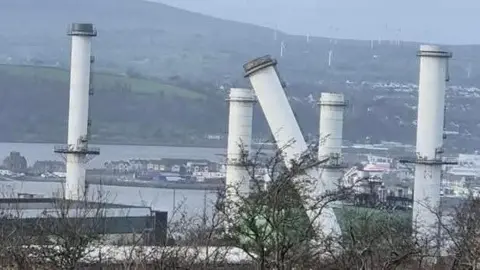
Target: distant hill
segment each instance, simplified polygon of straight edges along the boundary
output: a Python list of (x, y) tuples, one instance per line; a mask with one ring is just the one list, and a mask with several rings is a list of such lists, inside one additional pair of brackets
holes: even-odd
[[(168, 143), (205, 143), (204, 137), (208, 134), (224, 134), (226, 130), (227, 108), (224, 89), (234, 86), (247, 86), (248, 82), (243, 78), (242, 65), (250, 59), (269, 53), (279, 60), (279, 69), (288, 86), (287, 90), (304, 133), (318, 134), (318, 119), (315, 101), (321, 91), (344, 92), (352, 105), (347, 113), (345, 137), (353, 141), (364, 141), (367, 137), (377, 140), (395, 140), (413, 143), (415, 135), (414, 125), (415, 111), (408, 106), (415, 106), (416, 92), (398, 93), (394, 88), (365, 86), (362, 82), (393, 82), (416, 83), (418, 74), (418, 61), (415, 56), (419, 44), (411, 43), (394, 44), (388, 41), (374, 42), (347, 40), (333, 40), (326, 38), (297, 36), (276, 33), (268, 28), (217, 19), (155, 3), (138, 0), (3, 0), (0, 4), (0, 62), (9, 66), (0, 66), (0, 141), (65, 141), (67, 109), (69, 53), (70, 46), (66, 31), (70, 22), (93, 22), (100, 34), (94, 40), (93, 50), (97, 60), (95, 70), (102, 73), (96, 75), (96, 94), (92, 100), (92, 111), (94, 140), (102, 142), (163, 144)], [(446, 46), (455, 53), (450, 68), (452, 84), (468, 86), (480, 85), (480, 46)], [(473, 134), (480, 132), (473, 116), (478, 114), (477, 98), (466, 98), (460, 96), (452, 100), (453, 107), (452, 123)], [(255, 135), (265, 137), (269, 134), (260, 108), (256, 105)], [(285, 43), (285, 57), (279, 57), (281, 41)], [(333, 52), (332, 65), (328, 66), (328, 52)], [(462, 109), (463, 104), (468, 104), (470, 109)]]
[[(198, 132), (207, 131), (211, 128), (219, 132), (224, 130), (225, 120), (218, 121), (217, 110), (225, 110), (225, 104), (218, 99), (210, 100), (206, 92), (199, 87), (193, 90), (179, 86), (175, 86), (156, 80), (100, 73), (93, 74), (94, 95), (91, 99), (91, 117), (93, 121), (92, 137), (94, 141), (108, 143), (176, 144), (187, 143), (193, 144), (206, 143), (202, 141), (205, 134)], [(67, 132), (69, 80), (69, 72), (58, 68), (46, 67), (0, 65), (0, 141), (64, 142), (66, 138)]]
[[(120, 75), (104, 73), (94, 73), (95, 94), (91, 99), (92, 136), (93, 142), (100, 143), (156, 144), (225, 146), (225, 140), (216, 141), (206, 140), (207, 135), (226, 135), (227, 127), (228, 106), (225, 101), (226, 92), (221, 90), (214, 91), (211, 84), (193, 84), (179, 80), (167, 81), (149, 78), (134, 77), (138, 74)], [(65, 142), (67, 133), (68, 97), (68, 71), (54, 67), (0, 65), (0, 141), (26, 142)], [(414, 85), (404, 84), (343, 84), (329, 86), (335, 88), (346, 88), (346, 97), (350, 104), (345, 114), (345, 139), (356, 142), (387, 140), (413, 143), (415, 138), (416, 98), (416, 90)], [(446, 130), (459, 133), (450, 137), (448, 145), (461, 149), (477, 149), (480, 141), (478, 134), (480, 129), (477, 114), (480, 103), (480, 88), (449, 88), (447, 102)], [(311, 138), (318, 134), (318, 108), (316, 104), (317, 96), (310, 95), (302, 97), (289, 95), (290, 101), (305, 135)], [(253, 131), (256, 137), (267, 138), (270, 134), (259, 105), (255, 106)], [(305, 86), (298, 85), (298, 90)]]
[[(278, 33), (275, 41), (273, 29), (217, 19), (160, 4), (137, 0), (5, 0), (0, 3), (0, 62), (22, 63), (40, 60), (48, 64), (60, 64), (64, 67), (68, 67), (69, 40), (65, 33), (68, 24), (72, 22), (93, 22), (100, 33), (93, 44), (99, 67), (114, 72), (124, 72), (128, 69), (134, 69), (141, 73), (163, 78), (179, 76), (185, 79), (235, 83), (243, 83), (241, 65), (251, 58), (267, 54), (279, 57), (281, 41), (286, 42), (285, 55), (282, 59), (282, 74), (288, 82), (314, 83), (318, 81), (375, 80), (379, 78), (395, 81), (416, 81), (417, 67), (415, 54), (419, 44), (405, 42), (400, 46), (393, 45), (388, 41), (374, 44), (373, 50), (369, 41), (339, 40), (334, 41), (326, 38), (312, 37), (308, 43), (305, 36), (295, 36)], [(480, 78), (480, 51), (477, 46), (456, 46), (451, 48), (456, 55), (451, 68), (453, 78), (467, 82), (478, 82)], [(333, 65), (329, 68), (327, 64), (329, 50), (333, 50)], [(470, 63), (474, 67), (468, 80), (466, 69)]]

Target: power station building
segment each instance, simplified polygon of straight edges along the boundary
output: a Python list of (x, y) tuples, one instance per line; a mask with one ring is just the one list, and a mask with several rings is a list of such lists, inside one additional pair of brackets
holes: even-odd
[(67, 200), (59, 198), (45, 198), (26, 197), (22, 198), (0, 198), (0, 208), (3, 212), (0, 216), (0, 225), (4, 231), (8, 231), (8, 227), (17, 230), (22, 229), (24, 235), (39, 236), (45, 236), (45, 234), (65, 231), (70, 234), (99, 234), (105, 243), (112, 243), (133, 241), (147, 245), (165, 245), (167, 237), (167, 212), (153, 210), (149, 207), (143, 207), (109, 203)]

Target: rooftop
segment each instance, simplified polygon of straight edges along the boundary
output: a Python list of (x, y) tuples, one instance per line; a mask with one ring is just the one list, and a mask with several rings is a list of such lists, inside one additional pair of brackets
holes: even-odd
[(107, 217), (122, 217), (145, 216), (150, 216), (153, 210), (149, 207), (145, 207), (110, 203), (89, 201), (82, 201), (66, 200), (58, 198), (0, 198), (0, 209), (2, 209), (4, 215), (9, 210), (13, 211), (25, 218), (35, 218), (45, 214), (52, 215), (67, 211), (70, 216), (80, 215), (85, 216), (90, 216), (95, 215), (96, 210), (102, 210), (104, 215)]

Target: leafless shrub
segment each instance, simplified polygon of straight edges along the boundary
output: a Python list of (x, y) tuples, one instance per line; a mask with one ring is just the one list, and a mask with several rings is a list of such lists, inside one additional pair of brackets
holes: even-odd
[(441, 217), (441, 226), (443, 234), (443, 241), (444, 250), (443, 255), (447, 257), (447, 263), (445, 264), (449, 266), (449, 269), (480, 269), (480, 199), (476, 197), (470, 196), (468, 198), (458, 205), (453, 207)]
[(60, 269), (77, 269), (81, 264), (86, 263), (84, 260), (87, 254), (98, 245), (102, 244), (103, 236), (105, 232), (106, 216), (105, 201), (101, 198), (93, 202), (85, 200), (73, 201), (60, 199), (54, 200), (52, 209), (44, 211), (40, 216), (37, 223), (34, 228), (37, 235), (37, 241), (40, 247), (32, 253), (42, 260), (44, 264)]
[[(231, 240), (233, 244), (241, 248), (255, 260), (259, 269), (290, 269), (305, 266), (314, 258), (318, 258), (321, 249), (315, 245), (326, 245), (330, 236), (318, 234), (318, 221), (323, 210), (332, 202), (336, 201), (345, 196), (347, 190), (339, 187), (337, 191), (332, 191), (319, 194), (312, 193), (318, 179), (309, 174), (314, 170), (316, 170), (323, 161), (318, 161), (311, 148), (296, 160), (291, 160), (287, 167), (283, 154), (283, 149), (279, 149), (268, 158), (260, 148), (253, 156), (244, 150), (240, 163), (243, 168), (248, 172), (251, 187), (249, 195), (242, 194), (237, 187), (226, 187), (236, 191), (234, 200), (224, 195), (216, 209), (222, 213), (229, 225), (227, 237)], [(266, 175), (271, 181), (266, 184), (262, 175)]]
[(329, 260), (322, 261), (322, 269), (428, 269), (422, 261), (427, 254), (425, 251), (427, 241), (412, 228), (411, 223), (411, 218), (408, 214), (390, 213), (384, 211), (368, 208), (346, 208), (341, 210), (342, 229), (343, 233), (339, 241), (340, 249), (330, 253)]
[(186, 210), (183, 204), (179, 204), (174, 210), (168, 221), (167, 232), (169, 240), (164, 245), (148, 246), (144, 246), (139, 243), (133, 243), (129, 246), (115, 247), (115, 252), (120, 252), (119, 257), (123, 257), (118, 267), (120, 269), (214, 269), (222, 266), (226, 264), (225, 259), (231, 251), (229, 247), (223, 247), (222, 228), (223, 222), (218, 212), (213, 212), (212, 216), (204, 216), (200, 215), (192, 216), (187, 215)]
[(32, 259), (28, 250), (34, 243), (33, 235), (26, 233), (32, 230), (32, 225), (24, 223), (22, 217), (21, 212), (14, 208), (10, 209), (2, 209), (2, 213), (0, 219), (0, 239), (3, 243), (0, 247), (1, 256), (1, 260), (0, 264), (1, 268), (22, 269), (31, 269), (35, 262)]

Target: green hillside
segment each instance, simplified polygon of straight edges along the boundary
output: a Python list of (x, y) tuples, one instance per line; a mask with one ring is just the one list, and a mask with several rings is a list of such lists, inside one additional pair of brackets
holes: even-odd
[[(178, 80), (173, 83), (147, 78), (117, 75), (102, 73), (94, 73), (93, 78), (95, 93), (90, 100), (90, 116), (93, 121), (92, 130), (92, 141), (98, 143), (143, 144), (175, 144), (207, 145), (212, 143), (205, 140), (206, 135), (211, 133), (216, 134), (224, 132), (226, 123), (226, 105), (221, 94), (207, 94), (208, 85), (195, 85), (191, 89), (189, 84)], [(69, 90), (69, 71), (58, 68), (35, 66), (0, 65), (0, 141), (21, 142), (52, 142), (59, 143), (65, 141), (67, 134), (68, 100)], [(214, 142), (218, 146), (222, 146), (224, 142)]]
[[(129, 87), (133, 93), (161, 93), (169, 95), (175, 95), (187, 98), (205, 98), (205, 94), (199, 93), (192, 90), (174, 86), (156, 81), (152, 79), (140, 78), (103, 73), (95, 73), (93, 77), (94, 88), (107, 89), (118, 87)], [(65, 84), (69, 84), (69, 71), (60, 68), (39, 66), (13, 65), (0, 65), (0, 72), (7, 76), (13, 76), (27, 81), (34, 80), (43, 80)]]

